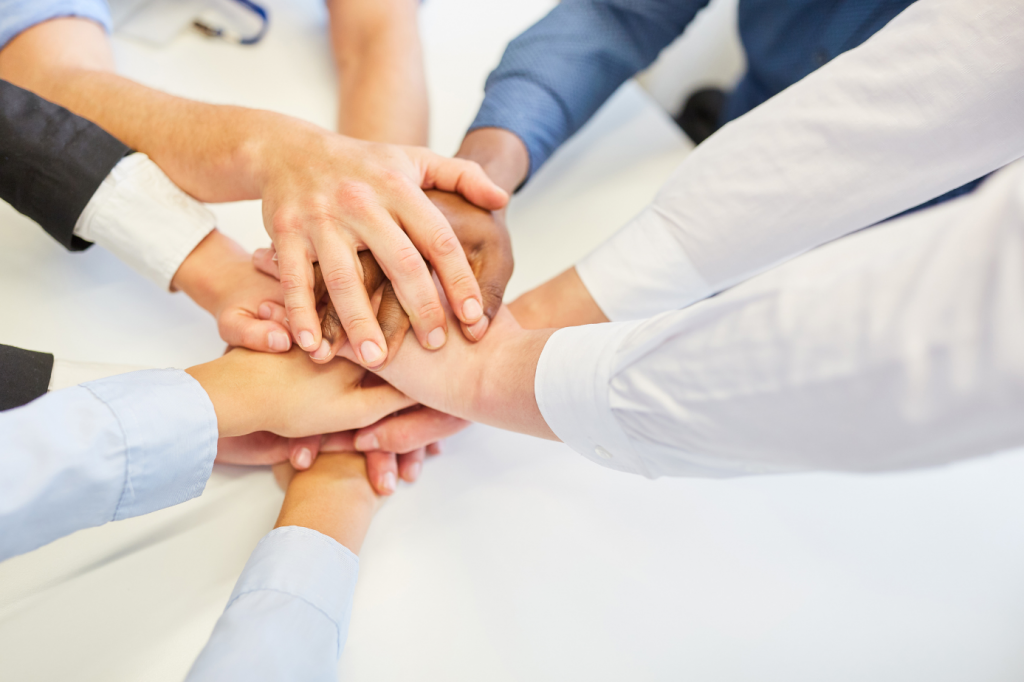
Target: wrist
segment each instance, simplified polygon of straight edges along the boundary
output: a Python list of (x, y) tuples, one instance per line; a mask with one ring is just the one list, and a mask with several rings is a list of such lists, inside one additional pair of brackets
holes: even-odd
[(541, 415), (535, 392), (535, 377), (540, 356), (547, 341), (556, 329), (531, 330), (519, 329), (494, 346), (494, 350), (480, 367), (470, 367), (471, 376), (475, 377), (470, 399), (472, 415), (471, 420), (514, 431), (552, 440), (558, 440)]
[(214, 408), (217, 419), (219, 437), (229, 437), (246, 435), (263, 429), (261, 424), (266, 421), (258, 410), (268, 402), (259, 396), (256, 386), (245, 385), (252, 374), (251, 367), (246, 366), (245, 360), (255, 353), (241, 349), (236, 349), (210, 362), (188, 368), (185, 371), (196, 380), (207, 394)]
[(275, 527), (298, 526), (312, 529), (334, 539), (357, 555), (380, 500), (374, 492), (366, 476), (365, 457), (355, 453), (321, 453), (310, 469), (295, 473), (288, 485), (283, 505)]
[(455, 157), (474, 161), (479, 164), (488, 175), (497, 185), (510, 194), (518, 188), (525, 180), (529, 171), (529, 153), (525, 145), (517, 135), (508, 130), (497, 128), (479, 128), (468, 132)]
[(201, 307), (214, 314), (219, 309), (221, 300), (231, 291), (232, 283), (230, 273), (234, 266), (251, 266), (251, 257), (239, 244), (214, 228), (195, 248), (180, 266), (171, 281), (171, 290), (181, 290)]

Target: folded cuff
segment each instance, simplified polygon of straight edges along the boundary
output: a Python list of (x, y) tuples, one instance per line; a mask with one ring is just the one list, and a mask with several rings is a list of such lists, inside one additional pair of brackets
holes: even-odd
[(168, 291), (175, 273), (195, 248), (216, 226), (216, 218), (205, 206), (177, 187), (147, 155), (137, 153), (126, 157), (116, 165), (93, 196), (79, 218), (74, 230), (75, 235), (87, 241), (98, 243), (138, 272)]
[(235, 600), (248, 593), (267, 590), (285, 593), (305, 601), (325, 614), (338, 628), (337, 652), (339, 656), (342, 644), (346, 639), (359, 563), (357, 556), (335, 540), (312, 529), (296, 526), (284, 526), (273, 530), (262, 539), (251, 555), (237, 583), (228, 603), (228, 610)]
[(114, 520), (129, 518), (181, 503), (201, 494), (210, 475), (217, 450), (218, 432), (216, 413), (208, 396), (199, 383), (184, 371), (167, 369), (138, 371), (81, 384), (110, 408), (117, 419), (125, 438), (126, 470), (124, 488), (114, 514)]
[(561, 440), (589, 460), (611, 469), (652, 477), (613, 413), (609, 402), (610, 384), (613, 377), (616, 352), (624, 338), (638, 326), (641, 322), (624, 322), (563, 328), (550, 337), (540, 357), (535, 378), (535, 394), (541, 413), (548, 425)]

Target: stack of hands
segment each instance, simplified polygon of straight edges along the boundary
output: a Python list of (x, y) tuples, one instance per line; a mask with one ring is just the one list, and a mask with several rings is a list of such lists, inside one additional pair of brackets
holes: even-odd
[(412, 483), (419, 477), (425, 457), (440, 453), (439, 441), (467, 427), (479, 375), (471, 366), (471, 348), (488, 336), (504, 336), (518, 326), (501, 302), (512, 268), (511, 246), (502, 214), (509, 195), (492, 182), (475, 162), (442, 158), (421, 149), (364, 144), (367, 182), (344, 182), (332, 201), (300, 201), (323, 188), (317, 184), (282, 202), (264, 199), (266, 224), (275, 244), (252, 255), (216, 229), (202, 241), (177, 271), (172, 284), (214, 315), (229, 350), (221, 359), (187, 370), (207, 389), (216, 410), (221, 434), (217, 462), (271, 465), (288, 461), (295, 470), (309, 469), (320, 452), (355, 451), (365, 453), (367, 476), (378, 495), (392, 494), (399, 478)]

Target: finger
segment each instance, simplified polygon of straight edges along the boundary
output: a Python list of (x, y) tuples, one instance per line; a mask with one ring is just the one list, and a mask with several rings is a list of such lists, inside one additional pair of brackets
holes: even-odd
[(410, 326), (410, 320), (399, 302), (391, 281), (385, 281), (377, 314), (378, 322), (385, 337), (388, 349), (388, 360), (395, 357), (403, 341)]
[(370, 425), (393, 413), (416, 404), (415, 402), (390, 385), (382, 382), (379, 386), (360, 387), (356, 407), (352, 406), (353, 401), (351, 396), (340, 399), (338, 407), (338, 414), (345, 415), (346, 422), (360, 427)]
[[(471, 325), (477, 322), (483, 315), (480, 289), (464, 250), (454, 230), (439, 209), (421, 192), (412, 192), (399, 201), (399, 217), (414, 245), (432, 265), (437, 274), (453, 312), (461, 322)], [(401, 280), (390, 277), (400, 299), (405, 305), (407, 292), (403, 290)], [(411, 317), (413, 329), (417, 329), (416, 309), (407, 307)], [(437, 298), (436, 292), (430, 292), (431, 301)]]
[(484, 316), (474, 324), (462, 324), (462, 329), (467, 338), (478, 342), (486, 332), (490, 322), (501, 307), (506, 286), (512, 274), (514, 263), (510, 241), (507, 231), (501, 230), (496, 232), (495, 236), (471, 256), (470, 261), (482, 295)]
[[(362, 274), (354, 247), (332, 233), (327, 233), (316, 245), (325, 284), (341, 324), (352, 346), (359, 363), (368, 368), (378, 368), (386, 358), (386, 344), (363, 284)], [(316, 359), (330, 352), (330, 343), (320, 346), (312, 357)]]
[[(348, 339), (333, 303), (328, 296), (324, 301), (323, 296), (326, 290), (318, 264), (314, 268), (315, 276), (317, 281), (314, 288), (316, 298), (318, 302), (322, 336), (330, 344), (326, 355), (319, 354), (313, 356), (314, 361), (323, 364), (334, 358)], [(372, 297), (382, 283), (387, 282), (384, 273), (372, 255), (369, 251), (359, 252), (359, 259), (363, 274), (364, 287), (368, 295)], [(392, 346), (386, 331), (382, 328), (385, 335), (385, 343), (388, 349), (387, 359), (392, 357), (391, 350)]]
[(313, 267), (306, 248), (299, 237), (281, 236), (278, 239), (278, 260), (281, 284), (284, 294), (285, 307), (290, 326), (300, 347), (307, 352), (313, 352), (320, 346), (321, 334), (313, 292)]
[(313, 463), (321, 448), (321, 436), (314, 436), (290, 439), (290, 448), (289, 460), (293, 468), (300, 471), (308, 469)]
[(272, 247), (256, 249), (253, 254), (252, 260), (254, 267), (260, 271), (279, 280), (279, 274), (276, 250)]
[(351, 452), (356, 450), (354, 443), (354, 431), (344, 431), (330, 434), (323, 436), (320, 448), (320, 452)]
[(469, 160), (448, 158), (424, 151), (421, 160), (423, 175), (422, 189), (435, 189), (458, 193), (472, 203), (487, 210), (499, 210), (508, 204), (509, 194), (496, 185), (477, 163)]
[[(398, 299), (410, 318), (411, 325), (421, 345), (428, 349), (437, 349), (444, 345), (447, 337), (447, 320), (441, 300), (426, 262), (418, 247), (416, 235), (398, 228), (391, 216), (382, 210), (376, 217), (374, 226), (367, 243), (387, 277), (391, 281)], [(400, 207), (400, 218), (403, 225), (414, 226), (413, 231), (424, 232), (420, 225), (425, 211), (430, 211), (429, 218), (436, 224), (440, 221), (454, 237), (439, 211), (426, 198), (424, 194), (406, 181), (401, 187), (397, 182), (389, 188), (393, 199)], [(471, 278), (471, 272), (466, 261), (466, 270)], [(413, 193), (419, 194), (418, 198), (412, 197)]]
[(371, 426), (358, 430), (355, 435), (355, 446), (357, 450), (364, 451), (380, 449), (398, 452), (408, 452), (431, 444), (455, 434), (469, 425), (467, 421), (430, 408), (420, 408), (389, 417)]
[(377, 494), (384, 496), (392, 494), (395, 490), (397, 483), (397, 477), (398, 469), (396, 455), (393, 453), (381, 451), (366, 452), (367, 476)]
[(426, 448), (420, 448), (411, 452), (398, 455), (397, 459), (399, 476), (407, 482), (411, 483), (416, 481), (421, 474), (423, 462), (426, 456)]
[(252, 317), (250, 313), (242, 309), (237, 309), (221, 315), (218, 321), (219, 331), (222, 339), (230, 345), (244, 347), (255, 351), (280, 353), (288, 351), (291, 347), (291, 337), (288, 330), (282, 323), (271, 320), (259, 320)]
[(243, 436), (219, 438), (218, 443), (218, 448), (215, 462), (222, 464), (260, 465), (275, 464), (287, 460), (288, 456), (287, 445), (287, 440), (270, 432), (262, 431)]
[(425, 449), (427, 456), (435, 456), (440, 454), (443, 452), (443, 448), (440, 442), (429, 444)]
[(274, 301), (265, 301), (258, 306), (257, 313), (259, 318), (263, 320), (271, 320), (279, 323), (287, 327), (287, 314), (284, 306)]

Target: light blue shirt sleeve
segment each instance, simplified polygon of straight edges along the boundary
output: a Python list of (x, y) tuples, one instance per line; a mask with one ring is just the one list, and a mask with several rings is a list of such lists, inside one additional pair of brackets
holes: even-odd
[(22, 407), (0, 412), (0, 550), (0, 560), (24, 553), (75, 531), (165, 508), (198, 496), (206, 486), (217, 451), (218, 433), (216, 414), (205, 390), (183, 370), (147, 370), (111, 377), (50, 393)]
[(113, 29), (108, 5), (105, 0), (0, 0), (0, 49), (22, 32), (40, 23), (59, 17), (79, 17), (92, 20), (101, 25), (109, 34)]
[(503, 128), (516, 134), (526, 146), (530, 157), (529, 178), (553, 152), (585, 123), (623, 82), (653, 62), (662, 49), (681, 34), (708, 0), (564, 0), (545, 17), (510, 43), (499, 64), (486, 80), (484, 101), (470, 130), (485, 127)]
[(338, 661), (346, 639), (359, 563), (358, 557), (340, 543), (316, 531), (301, 527), (287, 526), (273, 530), (262, 539), (250, 557), (210, 638), (187, 677), (187, 682), (334, 681), (338, 679)]

